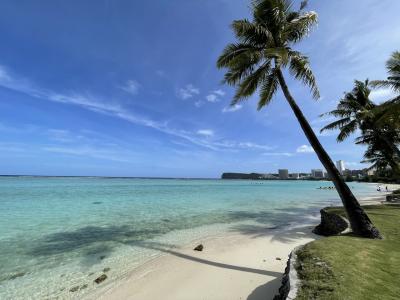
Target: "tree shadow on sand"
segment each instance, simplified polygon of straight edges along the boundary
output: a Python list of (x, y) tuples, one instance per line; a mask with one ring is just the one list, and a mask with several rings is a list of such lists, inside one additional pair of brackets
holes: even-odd
[(264, 275), (276, 277), (280, 277), (282, 274), (278, 272), (271, 271), (240, 266), (223, 263), (209, 260), (190, 255), (183, 253), (173, 249), (173, 245), (166, 244), (155, 242), (139, 242), (134, 245), (148, 249), (157, 250), (161, 252), (173, 255), (173, 256), (192, 261), (197, 263), (204, 264), (215, 267), (220, 268), (228, 269), (237, 271), (246, 272)]
[[(185, 218), (184, 222), (171, 220), (167, 223), (157, 224), (152, 228), (143, 228), (143, 224), (138, 224), (142, 227), (137, 229), (137, 224), (98, 226), (86, 226), (75, 230), (56, 232), (43, 237), (42, 239), (31, 242), (29, 247), (20, 247), (26, 250), (25, 254), (36, 257), (42, 257), (45, 259), (52, 257), (61, 259), (66, 255), (72, 255), (76, 257), (80, 257), (83, 265), (88, 266), (99, 263), (99, 257), (107, 256), (122, 244), (130, 246), (143, 246), (145, 242), (174, 230), (180, 230), (194, 227), (191, 223), (192, 218)], [(279, 228), (290, 224), (290, 223), (299, 221), (299, 216), (308, 215), (316, 208), (291, 208), (286, 210), (262, 211), (257, 212), (241, 211), (233, 211), (221, 214), (221, 222), (216, 217), (211, 224), (220, 223), (237, 223), (246, 220), (255, 221), (256, 225), (232, 225), (231, 230), (256, 237), (271, 233), (271, 228), (275, 228), (274, 224), (279, 224)], [(292, 234), (282, 233), (276, 235), (275, 239), (286, 240), (294, 240), (297, 238)], [(156, 250), (165, 252), (166, 249), (153, 248)], [(198, 226), (210, 224), (201, 224), (202, 220)], [(299, 237), (300, 233), (296, 236)]]

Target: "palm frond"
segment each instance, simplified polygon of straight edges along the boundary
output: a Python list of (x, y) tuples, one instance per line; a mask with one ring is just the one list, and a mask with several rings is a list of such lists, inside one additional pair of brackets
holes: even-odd
[(260, 49), (248, 44), (238, 43), (237, 44), (231, 43), (226, 46), (217, 61), (217, 68), (223, 68), (230, 67), (233, 61), (239, 57), (239, 59), (245, 57), (243, 58), (251, 59), (253, 63), (259, 62), (260, 57)]
[(297, 42), (301, 40), (309, 34), (313, 26), (317, 24), (318, 22), (318, 17), (316, 13), (314, 12), (308, 12), (301, 15), (297, 18), (290, 21), (285, 29), (285, 30), (284, 34), (287, 39), (288, 40), (292, 42)]
[(270, 64), (265, 64), (246, 77), (239, 83), (235, 94), (233, 99), (231, 105), (234, 105), (241, 101), (246, 99), (250, 96), (256, 91), (258, 87), (265, 77), (265, 76), (268, 72), (270, 68)]
[(259, 100), (257, 109), (259, 110), (270, 103), (278, 88), (279, 84), (279, 82), (277, 74), (277, 70), (276, 68), (271, 71), (271, 72), (265, 79), (262, 85), (260, 92), (260, 100)]
[(357, 127), (357, 122), (356, 120), (352, 120), (347, 124), (342, 127), (341, 127), (339, 135), (337, 137), (337, 141), (340, 142), (344, 141), (346, 138), (356, 131)]
[(323, 127), (320, 131), (321, 133), (327, 130), (334, 130), (339, 129), (348, 124), (351, 120), (351, 119), (347, 117), (347, 118), (340, 119), (333, 122)]
[(308, 59), (306, 56), (302, 55), (299, 52), (293, 51), (290, 54), (290, 62), (289, 69), (292, 74), (297, 79), (301, 80), (305, 84), (310, 87), (312, 94), (314, 99), (319, 99), (320, 95), (319, 90), (317, 86), (315, 77), (310, 67)]
[(251, 22), (246, 19), (241, 20), (237, 20), (232, 22), (232, 27), (236, 36), (242, 43), (247, 44), (251, 44), (257, 46), (261, 46), (265, 47), (267, 45), (273, 46), (274, 42), (273, 37), (270, 31), (264, 26), (260, 24)]

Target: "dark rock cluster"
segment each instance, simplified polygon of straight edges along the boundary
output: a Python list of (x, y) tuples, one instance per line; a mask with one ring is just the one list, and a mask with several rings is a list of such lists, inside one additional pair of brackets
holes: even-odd
[(102, 282), (107, 279), (107, 275), (106, 274), (102, 274), (102, 275), (95, 279), (94, 282), (98, 284)]
[(327, 236), (336, 235), (341, 233), (347, 229), (349, 228), (349, 224), (347, 220), (341, 216), (336, 214), (327, 212), (325, 209), (321, 209), (320, 214), (321, 212), (321, 223), (317, 226), (314, 228), (313, 233), (320, 235)]
[(193, 249), (196, 251), (203, 251), (204, 246), (201, 244), (200, 244)]

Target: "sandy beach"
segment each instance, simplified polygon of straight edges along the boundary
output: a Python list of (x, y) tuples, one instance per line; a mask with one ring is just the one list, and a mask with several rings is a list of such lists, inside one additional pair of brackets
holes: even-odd
[[(250, 226), (239, 234), (230, 234), (226, 236), (214, 237), (207, 240), (195, 241), (182, 248), (174, 248), (169, 245), (154, 243), (144, 243), (142, 247), (156, 249), (166, 254), (147, 263), (134, 270), (129, 276), (116, 282), (110, 282), (87, 297), (87, 299), (109, 299), (114, 300), (129, 299), (152, 300), (156, 299), (193, 300), (214, 300), (237, 299), (260, 300), (272, 299), (278, 292), (288, 256), (295, 247), (302, 245), (321, 237), (314, 235), (311, 231), (318, 222), (316, 219), (315, 224), (302, 225), (295, 228), (269, 229), (261, 227)], [(378, 204), (383, 202), (386, 192), (372, 197), (359, 200), (363, 205)], [(200, 242), (205, 246), (202, 252), (192, 250)], [(391, 190), (399, 186), (388, 185)]]
[(286, 230), (267, 230), (263, 228), (249, 227), (247, 234), (235, 235), (210, 239), (203, 242), (204, 250), (199, 252), (192, 249), (196, 244), (179, 249), (170, 249), (168, 245), (148, 244), (144, 246), (158, 249), (168, 254), (152, 261), (135, 270), (128, 278), (115, 283), (110, 284), (90, 295), (89, 299), (141, 299), (145, 300), (164, 299), (186, 300), (195, 299), (248, 299), (252, 300), (263, 299), (272, 299), (279, 289), (289, 253), (295, 247), (313, 240), (318, 237), (311, 233), (312, 226), (308, 225)]

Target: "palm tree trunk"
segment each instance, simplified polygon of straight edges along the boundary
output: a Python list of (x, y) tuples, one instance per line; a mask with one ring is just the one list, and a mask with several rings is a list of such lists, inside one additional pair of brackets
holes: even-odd
[(300, 124), (307, 138), (317, 155), (320, 161), (326, 169), (338, 192), (348, 216), (352, 229), (354, 233), (363, 237), (372, 238), (382, 238), (379, 231), (372, 223), (368, 216), (360, 205), (348, 186), (347, 186), (333, 162), (319, 141), (305, 117), (293, 98), (290, 93), (287, 85), (281, 71), (279, 69), (278, 74), (279, 82), (283, 92), (296, 117)]

